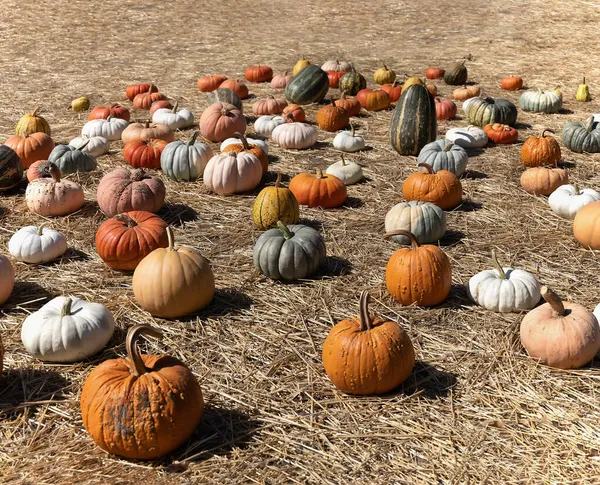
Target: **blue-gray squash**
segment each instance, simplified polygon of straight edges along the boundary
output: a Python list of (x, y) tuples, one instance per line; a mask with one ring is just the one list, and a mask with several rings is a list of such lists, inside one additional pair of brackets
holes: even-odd
[(563, 127), (562, 134), (562, 142), (568, 149), (574, 152), (581, 153), (585, 152), (590, 153), (600, 153), (600, 123), (594, 120), (594, 116), (590, 116), (585, 122), (569, 122)]
[(303, 105), (319, 102), (324, 98), (329, 88), (329, 80), (326, 72), (319, 67), (314, 65), (308, 65), (297, 74), (285, 88), (285, 97), (291, 103)]
[(210, 146), (204, 143), (195, 141), (199, 133), (195, 132), (188, 142), (178, 141), (174, 141), (167, 144), (161, 154), (160, 161), (162, 170), (169, 178), (180, 181), (193, 181), (199, 178), (203, 173), (207, 163), (213, 156), (213, 152)]
[(227, 103), (235, 106), (241, 111), (243, 111), (243, 105), (241, 100), (235, 92), (230, 89), (226, 88), (217, 88), (217, 89), (209, 93), (207, 97), (207, 102), (209, 106), (216, 103)]
[(425, 163), (431, 166), (434, 171), (445, 170), (453, 173), (456, 177), (460, 177), (466, 170), (468, 159), (468, 154), (464, 148), (447, 139), (440, 139), (425, 145), (419, 154), (417, 160), (418, 163)]
[(95, 157), (83, 150), (90, 140), (87, 140), (83, 145), (76, 147), (65, 144), (56, 145), (55, 147), (48, 157), (48, 161), (58, 166), (62, 175), (67, 175), (78, 171), (83, 172), (87, 172), (95, 170), (97, 165)]

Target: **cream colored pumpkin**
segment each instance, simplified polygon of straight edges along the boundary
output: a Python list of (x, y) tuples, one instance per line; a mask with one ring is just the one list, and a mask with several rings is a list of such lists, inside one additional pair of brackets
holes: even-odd
[(47, 227), (43, 224), (38, 227), (34, 226), (27, 226), (20, 229), (10, 238), (8, 245), (9, 252), (16, 260), (33, 264), (42, 264), (56, 259), (62, 256), (67, 250), (67, 244), (66, 237), (61, 233)]
[[(0, 305), (3, 305), (8, 299), (13, 291), (15, 278), (14, 269), (9, 259), (2, 255), (0, 255)], [(0, 360), (2, 359), (0, 351)], [(0, 370), (2, 366), (0, 361)], [(0, 340), (0, 347), (2, 345)]]
[(128, 121), (122, 119), (109, 116), (107, 119), (97, 119), (87, 122), (82, 129), (82, 134), (91, 138), (97, 136), (101, 136), (110, 141), (115, 141), (121, 139), (121, 135), (128, 125)]
[(110, 145), (109, 140), (101, 136), (89, 137), (85, 135), (82, 135), (71, 140), (69, 143), (70, 146), (77, 148), (84, 152), (88, 153), (94, 157), (97, 157), (108, 153)]
[(262, 166), (260, 161), (256, 156), (249, 152), (227, 152), (227, 153), (214, 156), (210, 159), (204, 171), (203, 178), (205, 186), (210, 190), (220, 195), (228, 195), (250, 191), (257, 187), (262, 177)]
[(284, 118), (280, 116), (276, 116), (266, 115), (267, 116), (262, 116), (257, 119), (254, 124), (254, 129), (256, 133), (262, 136), (270, 136), (275, 128), (280, 125), (287, 124)]
[(61, 176), (60, 171), (56, 165), (51, 163), (47, 170), (52, 177), (46, 178), (38, 178), (29, 183), (27, 187), (25, 196), (27, 205), (30, 211), (43, 216), (63, 216), (74, 212), (80, 209), (84, 203), (84, 194), (81, 186), (74, 182), (67, 180), (61, 180)]
[(579, 190), (575, 185), (561, 185), (555, 190), (551, 194), (548, 199), (549, 204), (552, 211), (561, 217), (572, 220), (574, 219), (578, 211), (587, 204), (600, 200), (600, 192), (593, 189), (583, 189)]
[(271, 139), (282, 148), (289, 149), (307, 149), (311, 147), (316, 143), (318, 135), (316, 130), (308, 124), (297, 122), (283, 124), (276, 127), (271, 134)]
[[(402, 202), (392, 207), (385, 216), (385, 229), (386, 233), (402, 230), (412, 233), (420, 244), (426, 244), (436, 242), (443, 237), (446, 231), (446, 217), (445, 212), (436, 205), (430, 202), (412, 201), (407, 202)], [(411, 244), (411, 240), (407, 237), (403, 235), (395, 235), (390, 238), (400, 244), (407, 245)]]
[(350, 131), (345, 130), (340, 132), (335, 136), (333, 140), (333, 144), (334, 148), (346, 152), (353, 152), (365, 149), (366, 144), (363, 137), (355, 134), (354, 126), (350, 123)]
[(453, 128), (447, 131), (446, 138), (457, 145), (467, 149), (472, 148), (480, 148), (486, 146), (488, 141), (488, 137), (484, 130), (472, 125), (470, 125), (465, 128)]
[(354, 162), (346, 162), (342, 154), (341, 160), (329, 166), (326, 171), (327, 174), (333, 175), (343, 181), (346, 186), (351, 185), (360, 181), (363, 177), (363, 171), (361, 166)]
[(178, 111), (178, 103), (176, 102), (172, 109), (162, 108), (155, 111), (152, 117), (152, 122), (155, 123), (164, 125), (168, 127), (172, 130), (183, 129), (194, 125), (194, 117), (192, 112), (186, 108), (180, 109)]

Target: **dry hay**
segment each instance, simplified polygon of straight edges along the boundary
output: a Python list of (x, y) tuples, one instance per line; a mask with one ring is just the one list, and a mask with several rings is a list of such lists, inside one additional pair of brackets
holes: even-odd
[[(496, 247), (502, 262), (530, 270), (560, 294), (591, 308), (598, 302), (598, 256), (576, 245), (569, 222), (552, 215), (545, 199), (527, 195), (518, 188), (520, 145), (490, 148), (473, 155), (464, 180), (465, 204), (448, 214), (449, 234), (440, 242), (453, 262), (454, 287), (446, 303), (435, 309), (401, 308), (387, 296), (383, 282), (384, 265), (396, 246), (381, 239), (384, 213), (400, 199), (401, 182), (414, 168), (414, 161), (394, 154), (385, 135), (391, 112), (360, 116), (357, 124), (372, 149), (350, 158), (363, 164), (369, 182), (349, 188), (350, 202), (340, 210), (302, 210), (302, 217), (322, 230), (328, 246), (328, 262), (316, 279), (298, 284), (278, 284), (257, 275), (250, 258), (257, 235), (249, 215), (254, 194), (225, 198), (209, 195), (201, 183), (179, 184), (166, 180), (169, 204), (159, 213), (175, 226), (177, 241), (197, 247), (212, 261), (218, 290), (214, 303), (199, 315), (176, 321), (156, 320), (138, 309), (133, 298), (130, 275), (109, 271), (94, 252), (94, 231), (104, 218), (93, 201), (100, 174), (123, 163), (118, 142), (99, 162), (100, 171), (72, 177), (84, 185), (88, 203), (79, 213), (49, 223), (67, 234), (71, 249), (60, 262), (37, 267), (18, 263), (15, 294), (1, 309), (0, 332), (7, 348), (6, 371), (0, 381), (0, 480), (4, 483), (396, 483), (600, 483), (597, 387), (600, 376), (595, 363), (579, 371), (551, 371), (526, 358), (518, 340), (519, 315), (499, 315), (471, 306), (463, 287), (472, 274), (490, 266), (489, 251)], [(0, 52), (3, 61), (0, 130), (6, 138), (23, 111), (42, 105), (57, 142), (76, 136), (85, 119), (65, 109), (72, 99), (85, 93), (94, 105), (120, 100), (128, 82), (150, 80), (199, 115), (206, 105), (195, 85), (198, 75), (217, 72), (240, 76), (247, 64), (267, 63), (279, 71), (289, 68), (301, 53), (318, 62), (339, 54), (370, 76), (382, 58), (399, 73), (421, 73), (428, 65), (447, 65), (470, 54), (470, 79), (482, 83), (487, 94), (517, 100), (518, 93), (501, 93), (496, 84), (502, 74), (522, 73), (528, 86), (560, 87), (565, 94), (567, 114), (545, 116), (520, 113), (521, 140), (547, 126), (559, 130), (565, 122), (598, 111), (598, 100), (584, 105), (572, 101), (576, 84), (585, 73), (594, 95), (600, 96), (600, 69), (584, 47), (598, 37), (599, 12), (594, 2), (541, 2), (473, 1), (371, 2), (368, 9), (351, 7), (347, 2), (199, 2), (147, 2), (106, 0), (93, 6), (81, 0), (42, 2), (4, 0)], [(208, 404), (202, 424), (187, 447), (156, 463), (132, 463), (109, 456), (97, 449), (83, 430), (77, 401), (84, 378), (98, 362), (124, 353), (124, 329), (142, 321), (161, 327), (167, 338), (144, 344), (147, 351), (172, 353), (188, 364), (199, 378)], [(351, 398), (334, 391), (319, 361), (321, 344), (333, 323), (357, 311), (357, 297), (362, 289), (372, 289), (374, 311), (399, 322), (410, 332), (419, 359), (414, 373), (398, 391), (380, 398)], [(107, 304), (120, 326), (108, 348), (93, 360), (72, 366), (44, 365), (26, 356), (19, 339), (22, 320), (51, 297), (65, 293)], [(315, 164), (323, 168), (338, 157), (330, 146), (333, 135), (321, 133), (316, 149), (299, 153), (273, 148), (272, 168), (290, 176)], [(23, 225), (39, 223), (42, 219), (26, 211), (22, 188), (0, 198), (0, 246), (4, 254), (9, 236)], [(565, 153), (572, 181), (599, 187), (598, 156)], [(268, 85), (250, 86), (257, 97), (271, 91)], [(441, 122), (438, 133), (465, 121)], [(442, 96), (451, 89), (438, 82)]]

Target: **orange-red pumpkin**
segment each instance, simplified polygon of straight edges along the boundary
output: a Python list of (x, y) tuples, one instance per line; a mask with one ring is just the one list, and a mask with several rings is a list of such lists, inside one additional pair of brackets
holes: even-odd
[(200, 119), (199, 126), (201, 134), (207, 139), (214, 142), (221, 142), (228, 138), (233, 137), (236, 132), (245, 133), (246, 129), (246, 121), (244, 116), (240, 110), (234, 106), (226, 103), (214, 103), (207, 108), (202, 114)]
[(30, 165), (26, 172), (26, 176), (29, 183), (30, 182), (41, 177), (50, 177), (49, 170), (51, 162), (47, 160), (38, 160)]
[(247, 86), (242, 82), (231, 79), (227, 79), (227, 80), (220, 84), (219, 88), (225, 88), (229, 89), (238, 95), (241, 100), (248, 98), (249, 92)]
[(518, 138), (518, 130), (508, 125), (497, 123), (487, 125), (483, 128), (485, 132), (490, 140), (497, 144), (510, 144), (516, 142)]
[(152, 90), (151, 87), (146, 93), (142, 93), (137, 95), (133, 100), (133, 108), (139, 110), (149, 110), (154, 102), (157, 101), (166, 99), (166, 97), (160, 93)]
[(153, 102), (150, 108), (150, 114), (152, 115), (156, 111), (159, 109), (171, 109), (174, 107), (173, 106), (169, 100), (163, 99), (165, 100), (160, 100)]
[(338, 88), (340, 80), (346, 73), (345, 71), (337, 71), (331, 70), (327, 72), (329, 83), (329, 87), (332, 88)]
[(289, 184), (289, 188), (296, 198), (299, 204), (311, 207), (333, 208), (341, 206), (346, 200), (347, 196), (347, 192), (346, 185), (339, 178), (329, 174), (323, 174), (321, 170), (317, 169), (316, 174), (304, 173), (299, 174), (294, 177)]
[(512, 91), (516, 91), (522, 88), (523, 84), (523, 79), (519, 76), (510, 76), (503, 79), (500, 84), (502, 89)]
[(146, 93), (150, 90), (153, 92), (158, 92), (158, 88), (154, 84), (142, 83), (139, 83), (130, 85), (126, 88), (126, 95), (129, 100), (133, 101), (135, 97), (139, 94)]
[(253, 144), (249, 144), (243, 134), (236, 132), (235, 136), (240, 139), (240, 144), (234, 143), (230, 144), (223, 148), (222, 153), (233, 152), (237, 153), (248, 152), (254, 155), (260, 160), (262, 168), (262, 172), (263, 176), (267, 174), (268, 170), (268, 157), (262, 149), (262, 148), (258, 146)]
[(556, 166), (561, 159), (561, 149), (556, 139), (550, 136), (545, 136), (546, 132), (555, 133), (549, 129), (544, 129), (539, 137), (533, 136), (527, 139), (523, 145), (521, 151), (521, 158), (524, 166), (529, 167), (535, 167), (547, 165), (552, 166)]
[(335, 101), (335, 105), (345, 109), (349, 117), (353, 117), (358, 115), (361, 111), (362, 107), (359, 101), (355, 98), (350, 98), (346, 97), (346, 93), (344, 90), (341, 94), (341, 98)]
[(109, 106), (98, 106), (92, 109), (89, 114), (89, 120), (100, 119), (106, 119), (110, 116), (113, 118), (118, 118), (130, 121), (130, 113), (128, 109), (120, 104), (116, 103)]
[(435, 97), (436, 116), (437, 120), (446, 120), (451, 119), (455, 117), (457, 113), (457, 107), (455, 103), (451, 100), (444, 98), (439, 98)]
[(35, 162), (42, 160), (47, 160), (55, 145), (52, 139), (48, 134), (41, 132), (37, 132), (29, 135), (27, 131), (22, 135), (15, 135), (8, 138), (4, 144), (9, 147), (17, 154), (21, 161), (23, 168), (27, 169)]
[(123, 156), (130, 165), (135, 168), (144, 168), (155, 169), (160, 168), (160, 158), (163, 150), (167, 144), (166, 140), (156, 139), (136, 139), (126, 144), (123, 149)]
[(443, 78), (444, 74), (445, 74), (445, 70), (440, 68), (430, 68), (428, 69), (427, 69), (425, 74), (426, 78), (431, 80), (436, 79)]
[(381, 86), (381, 89), (387, 93), (390, 98), (390, 102), (397, 102), (400, 97), (402, 93), (402, 87), (401, 83), (396, 79), (392, 84), (385, 84)]
[(203, 76), (198, 79), (198, 87), (201, 92), (211, 92), (217, 89), (222, 83), (228, 79), (227, 76), (221, 75), (210, 75), (208, 76)]
[(444, 210), (452, 209), (461, 203), (462, 197), (462, 187), (459, 179), (451, 172), (444, 170), (440, 170), (435, 173), (433, 169), (428, 163), (419, 163), (417, 167), (423, 167), (427, 169), (427, 172), (420, 171), (414, 173), (407, 178), (403, 185), (402, 191), (403, 195), (407, 201), (416, 201), (429, 202), (433, 203)]
[(273, 71), (271, 67), (265, 66), (254, 66), (248, 67), (245, 71), (244, 76), (249, 82), (258, 83), (271, 81), (273, 76)]
[(364, 89), (357, 92), (356, 98), (359, 102), (362, 108), (366, 109), (368, 111), (378, 111), (388, 109), (391, 102), (390, 98), (386, 91), (380, 89), (376, 90)]
[[(295, 104), (290, 104), (283, 109), (282, 115), (287, 122), (302, 122), (306, 121), (306, 114), (304, 110), (301, 105)], [(288, 117), (289, 114), (292, 117)]]

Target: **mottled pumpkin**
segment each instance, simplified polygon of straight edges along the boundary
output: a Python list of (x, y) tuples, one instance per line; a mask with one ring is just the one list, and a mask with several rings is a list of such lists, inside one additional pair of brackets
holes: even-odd
[(339, 82), (339, 87), (340, 91), (345, 91), (351, 95), (356, 95), (360, 90), (365, 89), (367, 85), (364, 77), (352, 67), (352, 70), (344, 75)]
[(296, 224), (299, 219), (299, 205), (297, 200), (292, 191), (288, 188), (281, 186), (281, 175), (279, 172), (274, 187), (265, 187), (257, 196), (252, 209), (253, 221), (258, 228), (262, 230), (267, 230), (275, 226), (280, 220), (287, 224)]
[(421, 171), (414, 173), (405, 180), (402, 190), (403, 195), (407, 201), (415, 200), (425, 202), (430, 202), (435, 204), (444, 210), (453, 209), (462, 202), (462, 185), (456, 176), (451, 171), (441, 170), (435, 172), (431, 166), (426, 163), (419, 163), (418, 167), (426, 168), (425, 172)]
[(323, 174), (321, 170), (317, 169), (316, 174), (302, 173), (295, 176), (290, 183), (289, 188), (296, 198), (299, 204), (311, 207), (333, 208), (341, 206), (346, 200), (347, 196), (347, 191), (346, 186), (343, 181), (333, 175)]
[(15, 134), (19, 136), (27, 133), (30, 135), (39, 132), (43, 132), (50, 136), (51, 134), (51, 130), (47, 121), (39, 113), (41, 108), (36, 108), (32, 113), (26, 114), (20, 119), (15, 128)]
[(325, 131), (334, 132), (345, 128), (349, 123), (349, 115), (345, 109), (336, 105), (333, 99), (330, 104), (323, 107), (317, 112), (316, 119), (319, 128)]
[(468, 78), (468, 71), (465, 65), (465, 61), (463, 61), (455, 65), (450, 69), (446, 70), (443, 78), (445, 83), (449, 85), (462, 85), (466, 83)]
[(545, 136), (546, 132), (555, 133), (549, 129), (544, 129), (539, 137), (533, 136), (529, 137), (522, 146), (521, 153), (521, 159), (524, 166), (529, 167), (535, 167), (547, 165), (554, 166), (561, 160), (561, 149), (556, 139), (550, 136)]
[(61, 180), (61, 174), (59, 169), (55, 164), (49, 163), (47, 170), (50, 177), (37, 178), (28, 184), (25, 197), (28, 209), (32, 212), (42, 216), (62, 216), (73, 213), (81, 208), (84, 203), (84, 195), (83, 190), (79, 184), (68, 180)]
[(376, 84), (381, 85), (392, 83), (396, 80), (396, 73), (391, 69), (390, 69), (384, 64), (382, 68), (380, 68), (374, 72), (373, 78)]

